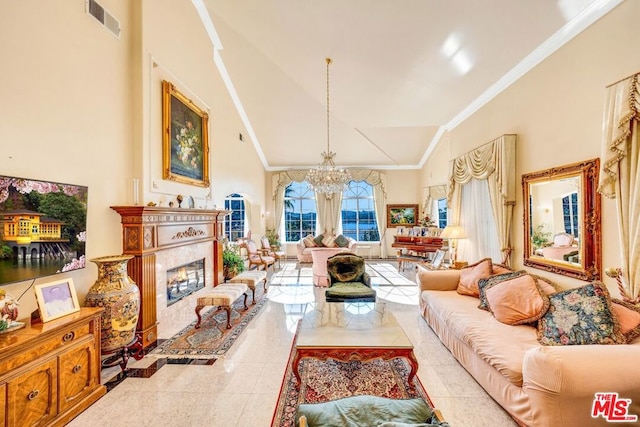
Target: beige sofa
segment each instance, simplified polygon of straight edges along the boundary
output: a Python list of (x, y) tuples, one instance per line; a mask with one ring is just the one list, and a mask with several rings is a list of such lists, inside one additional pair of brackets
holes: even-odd
[(544, 346), (537, 341), (536, 328), (528, 325), (511, 326), (497, 321), (490, 312), (478, 309), (479, 298), (457, 294), (456, 290), (460, 276), (460, 270), (445, 270), (429, 271), (420, 267), (416, 279), (420, 292), (420, 304), (421, 314), (440, 339), (462, 365), (491, 396), (520, 424), (533, 427), (558, 426), (600, 426), (608, 424), (602, 416), (595, 418), (591, 417), (595, 393), (617, 392), (620, 399), (632, 399), (627, 414), (640, 416), (640, 337), (628, 344), (612, 345), (590, 345)]
[[(308, 236), (306, 238), (300, 239), (296, 244), (298, 262), (303, 263), (312, 263), (313, 261), (311, 252), (316, 248), (322, 248), (327, 247), (334, 248), (339, 246), (333, 242), (331, 237), (335, 240), (335, 236), (329, 236), (323, 241), (327, 242), (322, 246), (320, 246), (316, 243), (310, 243), (314, 240)], [(357, 242), (353, 239), (349, 237), (345, 237), (347, 243), (344, 249), (348, 252), (356, 253), (357, 246)]]

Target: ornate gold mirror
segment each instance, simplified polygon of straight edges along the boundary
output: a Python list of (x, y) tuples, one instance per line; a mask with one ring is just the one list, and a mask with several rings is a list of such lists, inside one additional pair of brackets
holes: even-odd
[(596, 191), (599, 169), (599, 158), (522, 175), (524, 217), (524, 265), (541, 269), (587, 281), (599, 280), (601, 276), (601, 203), (600, 194)]

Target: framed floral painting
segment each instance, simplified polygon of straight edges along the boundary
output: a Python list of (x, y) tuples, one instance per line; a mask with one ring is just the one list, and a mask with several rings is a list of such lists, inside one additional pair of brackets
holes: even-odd
[(389, 204), (387, 207), (387, 227), (412, 227), (417, 225), (418, 217), (418, 204)]
[(204, 187), (209, 187), (209, 174), (208, 114), (175, 88), (173, 84), (167, 81), (162, 81), (162, 115), (163, 137), (163, 179)]

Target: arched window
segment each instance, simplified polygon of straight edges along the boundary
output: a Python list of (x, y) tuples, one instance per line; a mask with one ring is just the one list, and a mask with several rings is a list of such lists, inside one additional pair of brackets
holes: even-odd
[(284, 199), (284, 213), (285, 241), (290, 242), (294, 242), (299, 240), (309, 234), (314, 234), (316, 229), (317, 209), (313, 191), (306, 182), (293, 182), (285, 188)]
[(233, 242), (245, 235), (245, 205), (243, 196), (234, 193), (229, 195), (225, 199), (225, 210), (229, 210), (232, 212), (225, 217), (225, 235), (229, 241)]
[(562, 198), (563, 219), (565, 232), (573, 235), (574, 237), (579, 238), (578, 215), (579, 208), (578, 205), (578, 197), (577, 192), (574, 192)]
[(357, 241), (380, 241), (379, 232), (376, 219), (375, 206), (373, 195), (373, 186), (364, 181), (350, 181), (343, 193), (341, 218), (342, 216), (342, 228), (344, 236), (353, 238)]

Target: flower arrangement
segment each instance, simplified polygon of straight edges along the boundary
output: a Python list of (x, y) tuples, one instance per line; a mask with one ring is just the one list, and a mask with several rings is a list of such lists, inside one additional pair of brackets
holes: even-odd
[(185, 166), (189, 166), (193, 168), (197, 167), (201, 157), (200, 142), (198, 132), (191, 121), (187, 121), (186, 126), (181, 128), (176, 137), (178, 144), (177, 155), (179, 159)]
[(421, 226), (424, 227), (435, 227), (435, 221), (432, 220), (429, 215), (425, 215), (421, 222)]

